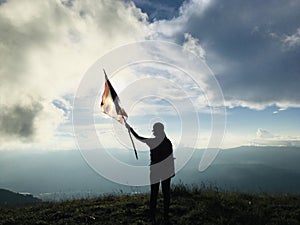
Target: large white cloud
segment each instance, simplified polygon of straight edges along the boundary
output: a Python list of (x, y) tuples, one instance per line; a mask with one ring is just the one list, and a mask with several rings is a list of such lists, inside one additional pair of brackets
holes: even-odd
[[(73, 94), (83, 74), (94, 61), (112, 48), (130, 42), (143, 39), (148, 35), (147, 20), (147, 15), (141, 12), (134, 4), (108, 0), (98, 1), (94, 0), (88, 1), (72, 1), (72, 4), (52, 0), (40, 1), (28, 0), (24, 1), (10, 0), (0, 5), (0, 77), (1, 81), (0, 98), (1, 113), (0, 118), (0, 144), (7, 146), (8, 142), (28, 142), (43, 141), (52, 137), (57, 126), (66, 120), (66, 112), (62, 109), (68, 105), (63, 99), (63, 96)], [(57, 101), (66, 105), (58, 107), (52, 101)]]

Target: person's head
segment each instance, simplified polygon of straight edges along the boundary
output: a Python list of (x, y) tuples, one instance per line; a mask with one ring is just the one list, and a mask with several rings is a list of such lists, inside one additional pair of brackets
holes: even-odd
[(164, 125), (162, 123), (158, 122), (153, 125), (153, 129), (152, 131), (154, 136), (156, 137), (161, 136), (165, 136), (164, 127)]

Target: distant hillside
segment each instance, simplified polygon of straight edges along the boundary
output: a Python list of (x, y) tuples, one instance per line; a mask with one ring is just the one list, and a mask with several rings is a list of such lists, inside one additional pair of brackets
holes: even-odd
[(13, 192), (8, 190), (2, 189), (0, 189), (0, 206), (7, 206), (20, 205), (31, 204), (41, 202), (41, 200), (32, 196), (33, 195), (26, 195)]
[[(191, 185), (199, 185), (203, 182), (208, 185), (212, 184), (223, 190), (230, 191), (237, 191), (253, 193), (258, 193), (281, 194), (286, 193), (300, 194), (300, 147), (255, 147), (245, 146), (243, 147), (221, 150), (212, 164), (208, 169), (201, 173), (198, 171), (199, 163), (204, 151), (200, 149), (196, 149), (191, 159), (176, 175), (172, 182), (174, 184), (183, 183)], [(149, 190), (149, 187), (132, 187), (114, 183), (97, 174), (85, 161), (78, 150), (74, 151), (40, 152), (12, 151), (0, 151), (0, 186), (12, 190), (20, 191), (24, 190), (44, 200), (57, 200), (99, 196), (99, 195), (114, 193), (121, 191), (124, 193), (141, 193)], [(132, 151), (124, 151), (124, 149), (109, 149), (110, 153), (116, 158), (131, 165), (149, 165), (149, 152), (139, 152), (139, 160), (136, 160)], [(178, 155), (175, 151), (176, 163), (180, 162)], [(113, 170), (118, 174), (121, 172)]]
[[(300, 224), (300, 196), (284, 195), (259, 195), (223, 192), (216, 190), (210, 190), (197, 188), (189, 189), (184, 186), (181, 185), (173, 187), (170, 214), (170, 220), (168, 224), (193, 225), (201, 224), (210, 225), (238, 224), (249, 225), (253, 224), (258, 225), (263, 225), (268, 224), (273, 225)], [(98, 198), (82, 200), (77, 200), (58, 202), (41, 203), (30, 206), (6, 207), (0, 207), (0, 224), (65, 224), (122, 224), (139, 225), (150, 224), (148, 218), (148, 204), (149, 194), (140, 194), (136, 195), (108, 196)], [(157, 224), (164, 224), (162, 214), (162, 198), (160, 194), (158, 202)]]

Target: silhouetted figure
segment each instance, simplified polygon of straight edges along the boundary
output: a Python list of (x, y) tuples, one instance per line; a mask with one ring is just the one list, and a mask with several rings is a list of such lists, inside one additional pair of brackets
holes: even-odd
[(151, 191), (150, 200), (150, 219), (155, 223), (155, 213), (156, 209), (157, 199), (159, 188), (160, 182), (162, 185), (162, 189), (164, 201), (164, 216), (166, 220), (168, 220), (170, 200), (170, 190), (171, 178), (175, 176), (174, 165), (174, 161), (172, 145), (171, 141), (167, 138), (164, 129), (164, 125), (161, 123), (154, 123), (152, 132), (155, 138), (147, 138), (139, 136), (126, 122), (127, 129), (130, 129), (131, 133), (140, 141), (146, 143), (150, 148), (150, 159), (151, 157), (150, 170)]

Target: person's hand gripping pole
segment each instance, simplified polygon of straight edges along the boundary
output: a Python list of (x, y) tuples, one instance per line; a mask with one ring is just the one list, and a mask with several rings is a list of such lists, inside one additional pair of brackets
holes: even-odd
[(138, 160), (137, 149), (136, 151), (135, 145), (132, 138), (130, 129), (131, 129), (130, 125), (129, 125), (123, 115), (123, 118), (125, 125), (128, 130), (128, 131), (131, 141), (134, 151), (136, 159)]

